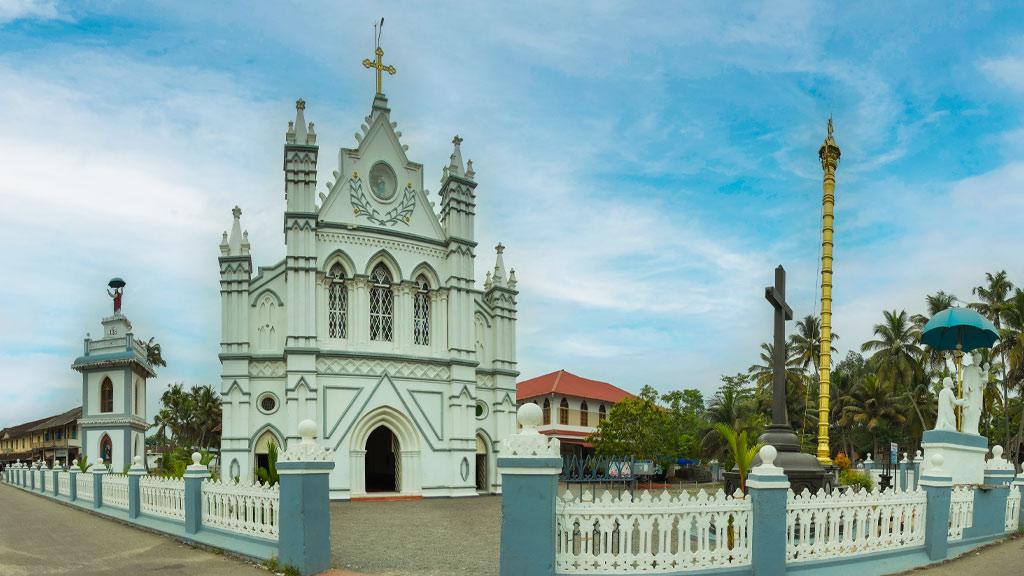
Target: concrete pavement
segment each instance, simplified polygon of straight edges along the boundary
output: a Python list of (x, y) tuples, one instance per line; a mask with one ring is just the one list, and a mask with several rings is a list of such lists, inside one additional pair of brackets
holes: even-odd
[(195, 548), (168, 537), (135, 528), (76, 509), (4, 484), (0, 484), (0, 576), (36, 576), (57, 575), (94, 576), (156, 573), (171, 576), (189, 576), (199, 574), (231, 576), (268, 576), (270, 572), (254, 564), (232, 557)]
[(902, 573), (908, 576), (969, 576), (973, 575), (996, 576), (1019, 576), (1024, 573), (1024, 537), (1017, 536), (1013, 539), (972, 551), (956, 559), (948, 561), (942, 564)]

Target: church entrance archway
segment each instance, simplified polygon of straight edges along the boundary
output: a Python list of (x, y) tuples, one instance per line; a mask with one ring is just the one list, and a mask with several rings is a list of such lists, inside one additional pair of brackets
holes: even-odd
[(489, 472), (488, 467), (488, 455), (486, 441), (480, 435), (476, 435), (476, 490), (480, 492), (488, 492), (488, 485)]
[(388, 427), (381, 425), (374, 429), (368, 437), (365, 448), (366, 452), (365, 461), (365, 482), (366, 492), (400, 492), (401, 473), (400, 468), (400, 444), (398, 438)]

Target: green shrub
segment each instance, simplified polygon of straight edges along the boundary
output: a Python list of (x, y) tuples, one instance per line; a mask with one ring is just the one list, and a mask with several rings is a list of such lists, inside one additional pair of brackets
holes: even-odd
[(840, 471), (839, 479), (840, 485), (853, 486), (858, 487), (869, 491), (874, 489), (874, 482), (870, 475), (866, 473), (850, 469)]
[(265, 484), (272, 485), (277, 484), (279, 479), (276, 467), (278, 456), (277, 448), (275, 442), (270, 442), (268, 449), (268, 468), (259, 467), (256, 472), (260, 481)]
[(88, 461), (88, 456), (83, 454), (78, 459), (78, 465), (79, 471), (83, 473), (87, 472), (89, 466)]

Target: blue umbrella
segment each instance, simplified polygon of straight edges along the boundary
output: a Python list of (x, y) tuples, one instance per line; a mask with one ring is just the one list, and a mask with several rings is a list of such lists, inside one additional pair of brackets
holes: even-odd
[(999, 338), (996, 328), (990, 321), (972, 309), (952, 307), (938, 313), (927, 322), (922, 331), (921, 343), (932, 347), (938, 350), (959, 350), (966, 352), (979, 348), (990, 348)]

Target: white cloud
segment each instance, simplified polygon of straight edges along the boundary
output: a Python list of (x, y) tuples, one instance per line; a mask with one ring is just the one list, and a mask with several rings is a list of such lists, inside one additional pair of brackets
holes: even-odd
[(57, 8), (57, 4), (56, 0), (0, 0), (0, 25), (13, 21), (23, 19), (48, 20), (61, 18), (61, 15)]

